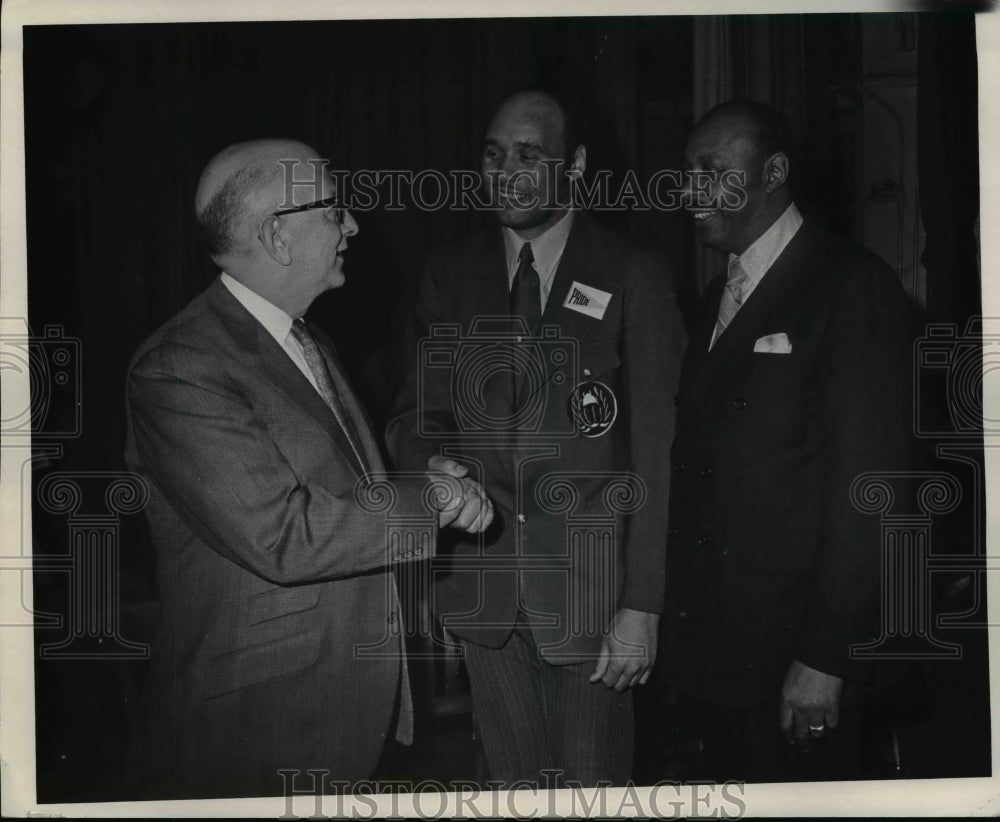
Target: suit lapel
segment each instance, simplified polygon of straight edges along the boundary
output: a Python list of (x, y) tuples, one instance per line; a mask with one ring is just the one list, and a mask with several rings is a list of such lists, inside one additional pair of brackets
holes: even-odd
[[(599, 325), (601, 320), (563, 306), (574, 280), (614, 295), (621, 288), (615, 276), (615, 262), (609, 258), (603, 245), (594, 239), (595, 227), (584, 213), (578, 211), (556, 270), (541, 319), (541, 326), (558, 326), (560, 337), (583, 342)], [(468, 327), (478, 319), (484, 319), (492, 333), (510, 334), (510, 320), (509, 278), (502, 229), (498, 228), (485, 233), (455, 268), (459, 279), (454, 285), (457, 298), (454, 305), (461, 306)], [(528, 405), (534, 393), (546, 386), (558, 369), (543, 357), (546, 376), (531, 394), (520, 397), (518, 407)], [(504, 397), (498, 398), (511, 413), (515, 405), (512, 381), (498, 381), (493, 384), (503, 384)]]
[(702, 315), (692, 334), (689, 344), (685, 367), (681, 377), (680, 396), (690, 398), (690, 404), (694, 405), (704, 392), (703, 385), (709, 372), (708, 365), (709, 352), (708, 348), (715, 327), (721, 296), (725, 283), (725, 277), (717, 277), (710, 284), (706, 292)]
[(506, 258), (501, 229), (486, 231), (456, 267), (458, 281), (454, 284), (456, 299), (454, 305), (459, 306), (467, 319), (467, 331), (472, 332), (471, 324), (481, 318), (508, 317), (510, 308), (509, 288)]
[(259, 373), (289, 399), (289, 404), (299, 409), (313, 419), (327, 434), (359, 476), (364, 476), (364, 468), (358, 463), (344, 432), (329, 407), (309, 381), (269, 333), (232, 295), (219, 280), (215, 281), (208, 294), (209, 304), (218, 314), (236, 343), (240, 356), (251, 371)]
[[(541, 319), (541, 328), (557, 326), (560, 338), (573, 340), (578, 344), (585, 342), (603, 320), (566, 307), (564, 304), (574, 282), (593, 287), (613, 295), (621, 288), (614, 276), (614, 262), (609, 258), (603, 245), (594, 241), (594, 227), (589, 218), (581, 212), (574, 214), (574, 222), (556, 270)], [(546, 387), (556, 373), (560, 373), (565, 369), (543, 356), (542, 361), (546, 375), (544, 380), (522, 399), (522, 403), (528, 403), (534, 394)], [(574, 374), (572, 378), (575, 386), (578, 376)]]
[[(347, 380), (346, 373), (336, 353), (336, 348), (326, 334), (317, 328), (311, 327), (339, 395), (346, 411), (359, 447), (367, 463), (367, 470), (376, 473), (384, 472), (384, 467), (378, 445), (373, 435), (368, 415), (358, 401), (356, 395)], [(354, 454), (348, 442), (345, 446)]]
[(698, 330), (692, 340), (689, 362), (690, 378), (690, 419), (697, 419), (697, 411), (706, 400), (717, 396), (720, 386), (744, 372), (753, 352), (754, 343), (761, 335), (775, 331), (774, 323), (786, 312), (798, 293), (816, 274), (816, 266), (809, 265), (817, 246), (811, 225), (803, 224), (740, 309), (730, 324), (708, 352), (708, 344), (712, 337), (726, 276), (719, 276), (708, 292), (705, 312)]
[(590, 218), (580, 211), (574, 215), (574, 221), (555, 274), (542, 317), (542, 325), (559, 325), (561, 336), (574, 338), (581, 343), (599, 326), (601, 320), (565, 306), (564, 304), (574, 282), (593, 287), (613, 295), (620, 286), (615, 277), (614, 261), (608, 258), (605, 247), (594, 241), (594, 228)]

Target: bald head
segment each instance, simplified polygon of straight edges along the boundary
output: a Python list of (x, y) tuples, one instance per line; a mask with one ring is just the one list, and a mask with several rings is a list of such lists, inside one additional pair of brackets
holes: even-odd
[[(319, 159), (318, 153), (304, 143), (285, 139), (267, 139), (241, 143), (225, 148), (209, 161), (200, 178), (195, 197), (195, 211), (200, 231), (214, 259), (244, 254), (254, 239), (261, 220), (273, 211), (285, 205), (286, 183), (283, 165), (288, 166), (288, 161), (307, 163)], [(310, 179), (310, 175), (318, 175), (318, 169), (314, 172), (297, 170), (296, 179)]]
[(560, 155), (565, 156), (571, 154), (576, 148), (579, 142), (575, 120), (570, 110), (562, 101), (552, 94), (542, 89), (526, 89), (511, 93), (502, 100), (494, 115), (493, 124), (511, 121), (530, 122), (535, 123), (558, 141)]
[(720, 104), (705, 114), (695, 125), (693, 131), (712, 129), (727, 132), (732, 135), (747, 140), (762, 158), (781, 152), (792, 160), (794, 151), (792, 130), (784, 116), (776, 109), (768, 105), (756, 102), (733, 101)]

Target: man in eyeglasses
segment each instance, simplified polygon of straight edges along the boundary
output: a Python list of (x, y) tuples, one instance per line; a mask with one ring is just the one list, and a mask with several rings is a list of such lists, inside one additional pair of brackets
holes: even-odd
[[(390, 563), (428, 558), (434, 537), (425, 533), (407, 550), (387, 546), (386, 511), (378, 499), (393, 498), (394, 511), (475, 533), (489, 525), (493, 510), (474, 481), (434, 471), (385, 482), (379, 452), (364, 413), (346, 382), (330, 340), (301, 319), (317, 295), (344, 284), (344, 254), (358, 227), (351, 214), (337, 205), (335, 187), (312, 148), (290, 140), (264, 140), (230, 146), (210, 161), (201, 178), (195, 200), (197, 221), (221, 276), (138, 349), (128, 373), (128, 465), (148, 481), (152, 497), (147, 512), (157, 556), (162, 619), (143, 700), (134, 724), (130, 758), (138, 789), (149, 798), (262, 795), (318, 789), (315, 780), (358, 780), (369, 776), (389, 735), (410, 741), (411, 707)], [(425, 495), (435, 510), (425, 511)]]

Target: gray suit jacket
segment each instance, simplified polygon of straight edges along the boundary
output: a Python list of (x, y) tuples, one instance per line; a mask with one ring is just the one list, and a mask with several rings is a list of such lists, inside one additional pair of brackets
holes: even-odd
[[(411, 713), (399, 627), (397, 591), (388, 566), (385, 513), (369, 511), (354, 498), (360, 472), (342, 431), (324, 401), (269, 334), (218, 280), (141, 346), (129, 368), (127, 463), (150, 482), (151, 500), (147, 512), (157, 556), (162, 618), (146, 689), (133, 729), (131, 761), (146, 796), (224, 796), (281, 793), (284, 784), (278, 769), (328, 769), (332, 779), (365, 779), (374, 767), (398, 709), (400, 737), (409, 737)], [(342, 379), (340, 391), (360, 436), (370, 471), (381, 471), (381, 461), (363, 411)], [(422, 481), (396, 485), (397, 509), (423, 514)]]

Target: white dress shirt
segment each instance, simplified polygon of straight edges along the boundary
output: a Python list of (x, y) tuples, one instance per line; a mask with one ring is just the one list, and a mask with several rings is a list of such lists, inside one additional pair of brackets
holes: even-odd
[(308, 365), (303, 351), (299, 343), (291, 334), (293, 319), (286, 313), (223, 271), (220, 278), (224, 286), (265, 329), (288, 355), (318, 393), (320, 392), (316, 379)]
[(508, 274), (508, 289), (512, 288), (517, 269), (521, 249), (525, 242), (530, 242), (534, 260), (533, 266), (539, 275), (541, 309), (544, 310), (558, 264), (562, 256), (573, 221), (573, 210), (569, 208), (560, 220), (535, 239), (526, 241), (517, 235), (514, 230), (505, 226), (503, 230)]

